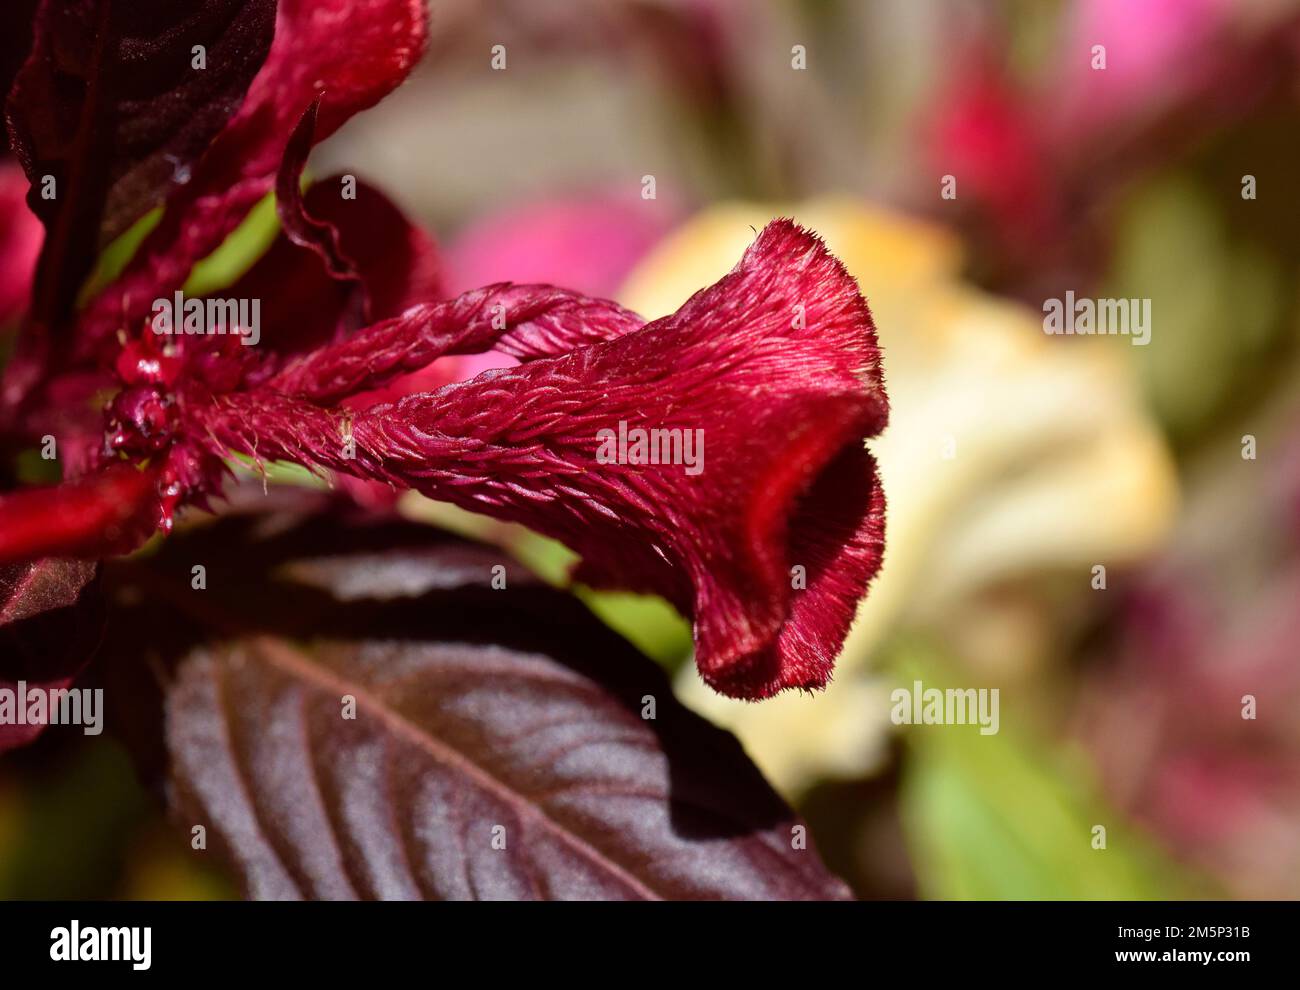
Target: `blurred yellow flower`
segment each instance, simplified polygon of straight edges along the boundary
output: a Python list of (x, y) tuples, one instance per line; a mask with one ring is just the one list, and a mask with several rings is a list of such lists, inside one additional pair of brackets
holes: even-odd
[(857, 278), (877, 320), (892, 408), (890, 428), (871, 447), (878, 457), (888, 502), (885, 563), (857, 617), (830, 688), (816, 696), (785, 695), (759, 704), (731, 701), (708, 691), (689, 666), (676, 685), (683, 699), (700, 713), (732, 729), (777, 787), (792, 796), (820, 778), (863, 775), (875, 764), (888, 734), (888, 688), (871, 674), (872, 653), (886, 634), (954, 611), (995, 580), (1076, 568), (1085, 589), (1094, 564), (1111, 567), (1138, 559), (1160, 542), (1175, 513), (1178, 492), (1174, 467), (1160, 432), (1144, 410), (1126, 340), (1046, 336), (1038, 313), (962, 283), (960, 245), (946, 230), (852, 200), (836, 197), (785, 208), (733, 203), (706, 210), (666, 239), (640, 264), (620, 294), (621, 301), (651, 319), (673, 312), (695, 289), (726, 273), (767, 220), (786, 214), (818, 232)]

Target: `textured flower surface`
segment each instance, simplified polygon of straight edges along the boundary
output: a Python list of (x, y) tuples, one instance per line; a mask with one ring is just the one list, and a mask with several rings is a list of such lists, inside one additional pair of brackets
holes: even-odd
[[(885, 498), (864, 440), (884, 428), (888, 410), (872, 318), (856, 283), (814, 234), (785, 219), (763, 228), (733, 270), (662, 319), (649, 323), (615, 303), (545, 284), (496, 283), (446, 299), (436, 248), (375, 190), (345, 175), (300, 190), (311, 146), (400, 84), (423, 50), (427, 25), (419, 0), (330, 3), (211, 0), (194, 8), (155, 1), (130, 9), (87, 1), (40, 6), (32, 53), (17, 77), (7, 106), (13, 145), (32, 185), (27, 201), (47, 228), (30, 299), (3, 388), (4, 428), (16, 444), (57, 437), (65, 479), (61, 486), (0, 495), (0, 564), (18, 564), (54, 554), (90, 558), (132, 550), (186, 505), (213, 508), (233, 456), (289, 462), (421, 493), (556, 537), (583, 556), (577, 577), (594, 586), (658, 593), (694, 619), (699, 673), (718, 692), (746, 700), (826, 685), (857, 605), (882, 559)], [(278, 242), (219, 300), (183, 300), (188, 277), (273, 188), (282, 227)], [(391, 390), (441, 357), (497, 351), (519, 362), (431, 391)], [(158, 205), (164, 208), (123, 271), (77, 304), (95, 252)], [(143, 56), (173, 70), (201, 48), (211, 63), (199, 84), (160, 70), (145, 94), (125, 63)], [(603, 457), (604, 438), (639, 434), (664, 438), (664, 457), (632, 449)], [(215, 333), (212, 306), (251, 299), (261, 306), (250, 319), (243, 308)], [(93, 79), (100, 92), (93, 106), (64, 82)], [(175, 326), (158, 317), (176, 299)], [(127, 126), (143, 113), (149, 128)]]
[[(947, 230), (850, 199), (832, 198), (804, 203), (796, 211), (814, 223), (850, 270), (880, 286), (872, 298), (889, 364), (891, 425), (873, 446), (890, 499), (890, 550), (839, 657), (836, 680), (815, 699), (788, 694), (762, 705), (741, 705), (702, 688), (694, 677), (682, 677), (677, 688), (688, 705), (736, 732), (765, 773), (787, 794), (797, 794), (819, 778), (862, 774), (880, 759), (890, 732), (887, 698), (875, 661), (892, 636), (948, 618), (969, 628), (994, 611), (984, 602), (973, 617), (969, 604), (979, 592), (1022, 575), (1139, 559), (1167, 533), (1178, 502), (1178, 488), (1172, 458), (1142, 403), (1126, 356), (1102, 346), (1057, 347), (1025, 307), (979, 291), (961, 279), (961, 245)], [(693, 280), (724, 269), (742, 231), (790, 208), (786, 206), (738, 203), (718, 206), (693, 219), (667, 238), (635, 271), (619, 299), (650, 314), (667, 311), (692, 291)]]

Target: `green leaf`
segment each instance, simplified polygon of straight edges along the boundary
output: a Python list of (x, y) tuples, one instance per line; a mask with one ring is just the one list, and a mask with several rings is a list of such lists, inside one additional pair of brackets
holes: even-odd
[[(1178, 436), (1193, 435), (1213, 422), (1215, 415), (1240, 395), (1244, 382), (1265, 363), (1263, 357), (1280, 327), (1287, 282), (1275, 259), (1250, 241), (1232, 237), (1213, 195), (1187, 177), (1162, 177), (1139, 188), (1124, 208), (1118, 232), (1114, 266), (1102, 296), (1118, 298), (1151, 298), (1151, 343), (1132, 348), (1147, 392), (1161, 420)], [(1115, 337), (1116, 346), (1132, 347), (1128, 337)]]
[[(245, 219), (217, 250), (196, 265), (184, 287), (184, 293), (193, 296), (204, 295), (233, 284), (271, 245), (279, 230), (273, 194), (269, 194), (254, 206)], [(150, 232), (156, 227), (162, 217), (163, 207), (158, 207), (149, 212), (108, 245), (97, 259), (94, 271), (87, 280), (79, 296), (79, 304), (83, 304), (116, 279), (124, 270)]]
[(217, 250), (194, 266), (183, 290), (188, 297), (206, 295), (233, 284), (263, 255), (273, 242), (279, 230), (279, 223), (276, 214), (274, 195), (269, 193), (253, 207), (245, 219)]
[(92, 273), (83, 286), (78, 302), (82, 304), (96, 295), (121, 274), (144, 240), (160, 221), (163, 213), (162, 207), (157, 207), (147, 213), (109, 244), (100, 255)]
[[(937, 899), (1118, 899), (1173, 899), (1207, 893), (1166, 858), (1159, 848), (1098, 796), (1085, 755), (1007, 724), (1010, 705), (1003, 703), (998, 733), (982, 736), (977, 725), (916, 725), (903, 728), (908, 746), (900, 797), (901, 813), (922, 896)], [(926, 688), (958, 687), (943, 667), (930, 658), (909, 657), (902, 685), (919, 678)], [(1096, 826), (1104, 826), (1105, 848), (1096, 848)], [(979, 686), (966, 677), (960, 687)]]

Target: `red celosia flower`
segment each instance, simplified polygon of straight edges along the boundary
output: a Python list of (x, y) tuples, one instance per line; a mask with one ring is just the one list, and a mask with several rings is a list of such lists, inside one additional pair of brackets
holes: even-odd
[[(852, 278), (814, 235), (784, 219), (767, 226), (731, 273), (652, 324), (610, 302), (547, 285), (494, 284), (446, 300), (433, 245), (372, 188), (343, 199), (340, 180), (323, 180), (301, 196), (298, 183), (310, 146), (399, 84), (423, 49), (425, 25), (422, 0), (280, 0), (270, 50), (261, 22), (275, 5), (251, 0), (204, 0), (157, 35), (161, 63), (199, 36), (227, 58), (228, 74), (158, 100), (150, 134), (120, 127), (113, 60), (150, 22), (105, 4), (44, 2), (37, 17), (35, 47), (9, 98), (11, 127), (47, 236), (22, 337), (4, 380), (4, 426), (15, 437), (59, 434), (68, 481), (61, 487), (0, 496), (0, 564), (52, 554), (93, 556), (130, 550), (156, 527), (168, 529), (177, 507), (217, 496), (229, 456), (284, 460), (420, 492), (557, 537), (582, 555), (582, 581), (661, 594), (695, 618), (698, 669), (718, 691), (745, 699), (825, 685), (859, 599), (881, 562), (884, 498), (863, 439), (884, 428), (887, 407), (870, 313)], [(274, 184), (284, 234), (227, 296), (264, 302), (258, 346), (229, 335), (161, 335), (150, 330), (154, 301), (174, 298), (196, 262), (214, 249)], [(122, 274), (77, 310), (74, 297), (94, 257), (83, 250), (163, 200), (166, 211)], [(521, 363), (432, 391), (367, 405), (356, 399), (446, 356), (493, 349)], [(606, 438), (640, 430), (699, 440), (690, 465), (600, 456)], [(74, 116), (53, 105), (61, 75), (100, 71), (100, 102)], [(93, 30), (99, 61), (69, 64), (67, 36)], [(261, 63), (241, 102), (228, 98), (250, 58)], [(105, 414), (80, 411), (103, 389), (115, 390)], [(66, 192), (43, 202), (38, 187), (54, 173)], [(77, 167), (88, 162), (103, 173), (93, 180)], [(131, 92), (133, 113), (151, 95)]]

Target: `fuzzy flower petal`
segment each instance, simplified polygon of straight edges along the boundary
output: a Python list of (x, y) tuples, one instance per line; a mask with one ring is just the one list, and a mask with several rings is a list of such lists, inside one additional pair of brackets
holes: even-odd
[[(872, 446), (889, 499), (889, 552), (837, 661), (835, 681), (814, 701), (790, 694), (753, 706), (718, 697), (685, 670), (676, 685), (679, 695), (704, 716), (735, 731), (752, 757), (783, 792), (793, 797), (818, 780), (865, 776), (887, 756), (891, 682), (879, 675), (882, 648), (913, 629), (989, 619), (990, 588), (1007, 588), (1045, 574), (1084, 573), (1096, 562), (1133, 564), (1161, 545), (1177, 507), (1177, 473), (1160, 431), (1145, 409), (1129, 359), (1134, 348), (1098, 338), (1063, 340), (1042, 333), (1042, 313), (976, 290), (960, 279), (963, 263), (959, 242), (946, 230), (858, 200), (834, 198), (797, 204), (797, 214), (823, 235), (836, 257), (869, 286), (889, 379), (890, 427)], [(701, 281), (725, 270), (752, 226), (792, 208), (788, 205), (734, 203), (709, 209), (670, 236), (641, 266), (619, 298), (651, 316), (672, 311)]]
[[(481, 375), (472, 381), (357, 412), (328, 409), (289, 394), (320, 376), (285, 375), (272, 390), (227, 395), (193, 415), (218, 452), (236, 451), (268, 459), (293, 460), (412, 488), (471, 510), (526, 525), (565, 542), (584, 557), (577, 577), (593, 585), (659, 593), (695, 618), (698, 667), (704, 679), (724, 694), (757, 700), (785, 689), (824, 687), (858, 601), (879, 565), (883, 539), (883, 496), (862, 440), (881, 431), (888, 415), (871, 317), (854, 281), (817, 238), (787, 220), (770, 223), (730, 275), (692, 297), (676, 314), (607, 341)], [(676, 457), (646, 459), (622, 442), (637, 429), (677, 431)], [(320, 388), (314, 397), (332, 395), (338, 388)]]
[(334, 400), (382, 386), (398, 376), (424, 368), (439, 357), (451, 354), (472, 354), (494, 349), (522, 361), (567, 353), (575, 348), (620, 336), (644, 326), (642, 318), (608, 300), (590, 298), (551, 286), (501, 283), (468, 292), (446, 302), (414, 306), (399, 316), (362, 330), (333, 346), (321, 348), (290, 364), (269, 383), (274, 390), (319, 402)]

